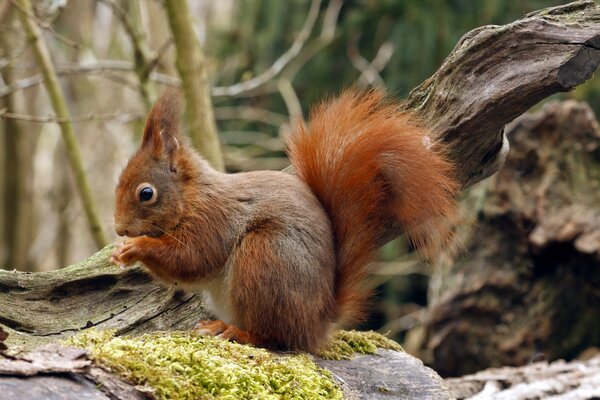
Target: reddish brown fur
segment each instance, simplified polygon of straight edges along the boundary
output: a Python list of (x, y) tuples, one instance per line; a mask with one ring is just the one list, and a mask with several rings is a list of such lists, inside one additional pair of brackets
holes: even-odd
[(428, 256), (437, 253), (445, 244), (456, 208), (455, 199), (458, 186), (453, 177), (453, 166), (440, 153), (426, 147), (423, 142), (429, 138), (427, 130), (417, 125), (410, 114), (399, 112), (396, 104), (386, 101), (382, 91), (361, 92), (349, 90), (333, 101), (325, 102), (312, 111), (309, 126), (298, 122), (288, 139), (289, 154), (296, 171), (311, 188), (324, 206), (332, 220), (335, 233), (338, 264), (337, 289), (338, 319), (346, 324), (362, 318), (366, 301), (370, 294), (364, 287), (366, 277), (371, 272), (372, 260), (385, 224), (393, 217), (404, 227), (415, 246)]
[[(415, 245), (433, 253), (445, 243), (454, 209), (454, 197), (458, 187), (451, 177), (453, 168), (441, 155), (422, 144), (426, 131), (412, 123), (409, 115), (398, 113), (394, 105), (385, 103), (380, 92), (363, 93), (348, 91), (338, 99), (320, 106), (313, 113), (308, 127), (301, 123), (296, 125), (289, 140), (290, 156), (299, 176), (267, 171), (230, 175), (216, 172), (179, 139), (177, 125), (177, 104), (172, 94), (162, 97), (149, 115), (140, 149), (131, 159), (122, 174), (116, 190), (115, 225), (118, 233), (131, 237), (115, 249), (113, 261), (126, 266), (140, 260), (161, 280), (178, 283), (193, 290), (206, 290), (208, 305), (221, 320), (198, 325), (198, 331), (268, 347), (313, 351), (319, 348), (334, 325), (354, 321), (362, 316), (368, 293), (363, 286), (384, 222), (392, 216), (407, 229)], [(158, 193), (156, 203), (146, 204), (137, 197), (136, 189), (144, 182), (152, 184)]]

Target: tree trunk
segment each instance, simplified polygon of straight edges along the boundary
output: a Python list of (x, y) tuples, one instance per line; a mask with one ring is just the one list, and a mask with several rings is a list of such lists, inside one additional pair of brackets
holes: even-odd
[[(2, 119), (2, 139), (4, 150), (4, 169), (11, 172), (4, 174), (3, 188), (0, 192), (3, 198), (3, 240), (6, 245), (5, 252), (6, 256), (2, 258), (2, 248), (0, 248), (0, 259), (5, 266), (30, 271), (34, 268), (27, 255), (34, 235), (34, 212), (32, 191), (33, 179), (33, 161), (38, 135), (37, 130), (25, 131), (21, 122), (13, 119)], [(0, 101), (0, 109), (5, 108), (10, 112), (19, 112), (25, 102), (21, 93), (10, 93)], [(13, 49), (16, 37), (7, 32), (0, 35), (0, 46), (4, 51), (0, 51), (0, 57), (7, 57)], [(0, 77), (7, 85), (12, 83), (15, 74), (11, 66), (5, 66), (0, 72)], [(5, 9), (0, 15), (0, 23), (8, 24), (14, 16), (10, 9)]]

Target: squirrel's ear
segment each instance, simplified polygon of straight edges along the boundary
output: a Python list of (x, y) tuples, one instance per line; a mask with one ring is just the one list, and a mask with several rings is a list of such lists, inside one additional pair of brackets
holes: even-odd
[(168, 90), (154, 105), (147, 118), (142, 139), (141, 148), (150, 150), (155, 158), (167, 157), (171, 158), (176, 150), (181, 146), (178, 138), (180, 113), (180, 95), (174, 90)]

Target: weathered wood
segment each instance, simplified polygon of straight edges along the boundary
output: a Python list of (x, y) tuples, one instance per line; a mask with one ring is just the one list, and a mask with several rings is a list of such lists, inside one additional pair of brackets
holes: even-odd
[(432, 370), (424, 366), (421, 361), (405, 353), (390, 350), (378, 349), (378, 356), (364, 355), (358, 356), (351, 360), (316, 360), (319, 365), (331, 371), (349, 399), (388, 399), (392, 398), (421, 400), (448, 399), (449, 395), (440, 377)]
[(421, 347), (432, 353), (431, 366), (443, 376), (456, 376), (491, 367), (524, 365), (532, 360), (564, 358), (570, 360), (586, 349), (600, 344), (600, 297), (597, 292), (600, 285), (600, 129), (591, 109), (585, 103), (567, 102), (547, 104), (539, 113), (523, 115), (506, 130), (513, 146), (504, 168), (483, 185), (473, 190), (465, 201), (471, 217), (476, 220), (472, 227), (467, 227), (466, 252), (445, 267), (437, 268), (431, 278), (428, 312), (425, 324), (426, 338)]
[(507, 367), (482, 371), (472, 375), (444, 380), (453, 397), (458, 400), (467, 399), (501, 399), (520, 400), (535, 399), (558, 400), (581, 399), (592, 399), (600, 397), (600, 356), (586, 361), (575, 361), (568, 363), (561, 360), (552, 363), (542, 362), (532, 364), (517, 368)]
[(101, 329), (115, 329), (118, 334), (147, 332), (156, 330), (189, 329), (200, 319), (207, 318), (200, 295), (185, 293), (175, 287), (166, 287), (153, 280), (140, 266), (122, 270), (109, 262), (112, 246), (108, 246), (90, 258), (76, 265), (52, 272), (32, 273), (0, 271), (0, 324), (9, 334), (7, 345), (31, 348), (44, 343), (53, 342), (72, 335), (82, 329), (93, 327)]
[(554, 93), (568, 91), (590, 78), (600, 62), (600, 7), (593, 1), (579, 1), (567, 5), (550, 8), (531, 13), (524, 18), (505, 26), (485, 26), (475, 29), (464, 35), (436, 73), (412, 91), (406, 103), (407, 107), (417, 110), (423, 120), (447, 146), (449, 155), (455, 159), (459, 168), (459, 176), (465, 187), (493, 174), (502, 166), (508, 150), (508, 142), (503, 132), (504, 125), (523, 113), (538, 102)]
[[(73, 399), (89, 398), (96, 399), (114, 398), (122, 400), (152, 398), (151, 392), (142, 390), (117, 378), (92, 363), (83, 350), (52, 345), (12, 359), (3, 359), (0, 353), (0, 393), (10, 393), (12, 399), (40, 398)], [(434, 371), (426, 367), (417, 359), (403, 352), (379, 349), (378, 355), (361, 355), (351, 360), (316, 360), (319, 365), (331, 371), (348, 399), (385, 399), (396, 398), (422, 400), (445, 400), (449, 398), (449, 393), (442, 380)], [(32, 365), (24, 372), (23, 367), (27, 360), (42, 360), (36, 365)], [(52, 368), (46, 368), (49, 361)], [(61, 368), (54, 368), (62, 364)]]
[(0, 352), (0, 388), (1, 398), (20, 399), (76, 400), (81, 399), (133, 399), (137, 400), (147, 398), (144, 393), (122, 380), (94, 365), (85, 350), (61, 346), (56, 344), (48, 344), (28, 353), (9, 356)]

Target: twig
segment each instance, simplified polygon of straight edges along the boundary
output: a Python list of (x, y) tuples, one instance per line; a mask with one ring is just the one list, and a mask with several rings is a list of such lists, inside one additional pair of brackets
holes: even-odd
[(301, 51), (312, 31), (318, 16), (321, 0), (313, 0), (306, 19), (298, 35), (289, 49), (284, 53), (264, 72), (252, 79), (226, 87), (213, 87), (211, 94), (216, 97), (233, 97), (243, 95), (250, 95), (264, 86), (268, 84), (281, 73), (284, 69)]
[[(145, 104), (146, 108), (150, 108), (155, 97), (152, 89), (149, 84), (149, 77), (150, 73), (158, 61), (157, 58), (152, 55), (146, 40), (145, 34), (130, 18), (130, 13), (128, 13), (114, 0), (100, 0), (100, 2), (109, 6), (112, 10), (114, 14), (118, 17), (131, 41), (134, 51), (134, 67), (133, 69), (138, 77), (140, 83), (139, 88)], [(129, 2), (130, 7), (134, 7), (136, 3), (132, 1)]]
[(377, 53), (371, 63), (375, 69), (379, 72), (383, 70), (390, 60), (394, 52), (394, 46), (392, 42), (384, 42), (380, 47)]
[(249, 120), (261, 122), (278, 127), (288, 121), (288, 117), (282, 114), (277, 113), (264, 109), (255, 107), (243, 106), (234, 106), (230, 107), (215, 107), (215, 118), (218, 120), (232, 120), (236, 119)]
[[(32, 14), (32, 6), (30, 0), (19, 0), (21, 13), (20, 12), (21, 21), (33, 46), (36, 58), (42, 70), (45, 86), (56, 114), (58, 118), (69, 118), (69, 113), (50, 54), (42, 35), (39, 26), (28, 16)], [(107, 243), (98, 215), (95, 203), (84, 168), (79, 146), (71, 122), (61, 122), (60, 126), (62, 135), (67, 151), (70, 166), (75, 178), (75, 183), (83, 204), (87, 217), (90, 230), (96, 245), (100, 248), (104, 247)]]
[(322, 25), (321, 31), (318, 37), (303, 48), (296, 58), (291, 61), (286, 69), (283, 73), (291, 82), (293, 79), (303, 65), (327, 45), (332, 42), (335, 36), (339, 14), (344, 0), (331, 0), (325, 12)]
[(389, 61), (394, 50), (393, 46), (391, 42), (386, 42), (381, 46), (372, 62), (370, 62), (360, 54), (356, 41), (353, 41), (353, 43), (348, 45), (347, 54), (353, 66), (361, 72), (358, 85), (363, 86), (383, 86), (385, 85), (383, 80), (379, 73)]
[(5, 86), (0, 89), (0, 97), (3, 97), (13, 93), (19, 90), (21, 90), (43, 83), (43, 78), (42, 74), (38, 74), (27, 78), (21, 79), (9, 85)]
[(302, 117), (302, 108), (299, 100), (290, 80), (285, 77), (281, 77), (277, 82), (277, 86), (282, 97), (285, 103), (289, 113), (291, 119), (296, 119)]
[(30, 43), (26, 42), (21, 44), (21, 45), (11, 52), (11, 58), (9, 59), (4, 59), (0, 64), (0, 69), (2, 69), (10, 66), (10, 68), (14, 68), (14, 61), (22, 57), (30, 47)]
[(0, 109), (0, 117), (20, 120), (38, 123), (63, 123), (67, 122), (76, 123), (95, 121), (115, 121), (123, 123), (128, 123), (134, 121), (141, 120), (142, 116), (130, 114), (92, 114), (70, 117), (47, 116), (47, 117), (22, 114), (8, 112), (7, 109)]
[[(105, 60), (92, 63), (80, 64), (69, 64), (56, 67), (56, 72), (58, 76), (84, 74), (106, 74), (109, 72), (124, 72), (129, 73), (134, 71), (134, 67), (131, 62), (122, 60)], [(43, 83), (43, 78), (42, 74), (37, 74), (17, 81), (10, 85), (0, 88), (0, 98), (17, 91), (26, 89), (37, 85)], [(179, 78), (160, 73), (151, 72), (149, 76), (151, 80), (170, 86), (179, 86), (180, 82)], [(133, 82), (127, 81), (128, 86), (132, 86)]]
[[(299, 69), (303, 65), (319, 51), (333, 40), (335, 33), (340, 10), (343, 4), (343, 0), (331, 0), (325, 12), (322, 28), (319, 37), (305, 47), (306, 42), (313, 29), (319, 14), (321, 0), (313, 0), (306, 19), (301, 30), (291, 47), (282, 55), (263, 73), (250, 80), (225, 87), (213, 87), (209, 93), (214, 97), (224, 97), (249, 96), (266, 91), (274, 91), (269, 88), (274, 82), (274, 78), (285, 72), (286, 78), (291, 81)], [(106, 61), (86, 66), (72, 66), (58, 69), (60, 75), (66, 74), (83, 73), (111, 70), (130, 71), (134, 70), (134, 66), (128, 62), (117, 60)], [(180, 86), (180, 79), (168, 75), (151, 72), (148, 79), (170, 86)], [(14, 87), (10, 87), (0, 90), (0, 97), (18, 90), (41, 83), (32, 76), (26, 84), (15, 82)]]
[[(158, 49), (153, 57), (149, 62), (146, 67), (146, 71), (143, 72), (149, 79), (152, 72), (160, 62), (162, 58), (166, 53), (169, 48), (173, 45), (174, 41), (172, 37), (169, 37)], [(177, 86), (179, 85), (179, 81), (177, 81)]]
[(58, 40), (68, 46), (78, 50), (81, 48), (81, 45), (74, 41), (60, 34), (53, 29), (51, 25), (41, 20), (34, 15), (32, 8), (28, 9), (23, 5), (18, 3), (17, 0), (8, 0), (12, 5), (20, 11), (21, 15), (25, 16), (31, 22), (35, 24), (40, 28), (46, 31)]

